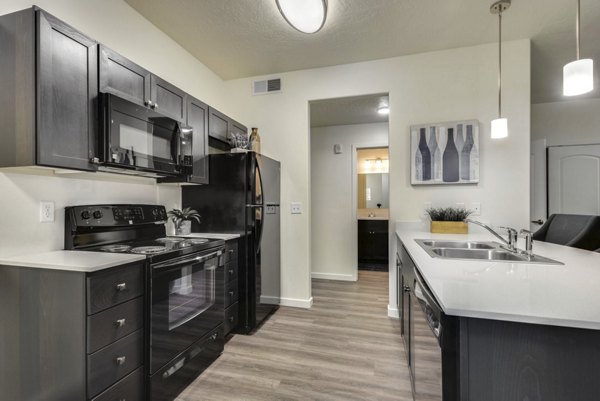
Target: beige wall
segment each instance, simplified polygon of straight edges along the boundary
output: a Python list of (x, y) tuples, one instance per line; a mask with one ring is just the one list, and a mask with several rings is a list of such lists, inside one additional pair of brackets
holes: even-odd
[(559, 102), (532, 104), (531, 112), (532, 140), (545, 139), (548, 146), (600, 143), (600, 99), (573, 99)]
[[(180, 205), (180, 192), (177, 186), (157, 186), (152, 179), (129, 179), (116, 175), (105, 176), (84, 174), (56, 175), (46, 171), (41, 175), (16, 174), (3, 170), (0, 175), (0, 256), (16, 255), (21, 253), (59, 249), (63, 248), (64, 207), (69, 205), (104, 202), (108, 203), (127, 202), (161, 203), (170, 208)], [(229, 100), (225, 86), (220, 78), (121, 0), (38, 0), (35, 4), (95, 39), (186, 91), (241, 121)], [(54, 223), (39, 223), (39, 204), (41, 200), (55, 201), (56, 218)], [(30, 7), (33, 2), (21, 0), (1, 0), (0, 5), (0, 15)]]
[[(451, 204), (458, 202), (482, 202), (482, 221), (521, 227), (528, 227), (529, 204), (530, 88), (530, 43), (527, 39), (505, 43), (503, 47), (503, 109), (510, 125), (510, 138), (498, 141), (489, 140), (489, 121), (497, 117), (497, 45), (491, 44), (360, 63), (280, 74), (283, 90), (281, 94), (251, 97), (251, 80), (263, 77), (230, 81), (226, 84), (237, 93), (233, 101), (244, 107), (243, 116), (251, 125), (261, 127), (264, 153), (282, 161), (282, 255), (283, 297), (308, 302), (311, 297), (310, 271), (311, 263), (310, 216), (313, 208), (310, 204), (310, 153), (309, 100), (389, 92), (391, 112), (389, 117), (390, 135), (390, 221), (419, 219), (424, 202)], [(409, 126), (413, 124), (470, 119), (481, 121), (481, 181), (478, 185), (414, 187), (410, 185), (409, 158)], [(289, 204), (292, 200), (304, 203), (304, 215), (289, 215)], [(390, 304), (395, 302), (395, 275), (390, 274)], [(395, 252), (395, 241), (391, 241), (390, 253)]]

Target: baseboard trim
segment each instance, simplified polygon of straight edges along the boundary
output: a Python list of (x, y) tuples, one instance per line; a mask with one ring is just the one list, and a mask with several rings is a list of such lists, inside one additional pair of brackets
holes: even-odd
[(280, 305), (280, 297), (266, 296), (261, 295), (260, 298), (260, 302), (264, 304)]
[(392, 306), (388, 304), (387, 311), (388, 309), (388, 317), (399, 319), (399, 311), (397, 307), (396, 306)]
[(310, 299), (301, 299), (285, 298), (281, 298), (280, 303), (281, 306), (286, 306), (290, 307), (303, 308), (308, 309), (312, 307), (313, 303), (313, 297), (308, 298)]
[(312, 272), (311, 275), (312, 278), (317, 279), (333, 280), (340, 281), (357, 281), (357, 276), (353, 274), (336, 274), (330, 273)]

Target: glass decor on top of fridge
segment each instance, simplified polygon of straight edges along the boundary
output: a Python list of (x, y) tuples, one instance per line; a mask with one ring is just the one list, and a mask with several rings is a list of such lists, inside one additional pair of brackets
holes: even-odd
[(411, 126), (411, 185), (456, 184), (473, 184), (479, 182), (479, 122), (474, 120), (418, 125)]

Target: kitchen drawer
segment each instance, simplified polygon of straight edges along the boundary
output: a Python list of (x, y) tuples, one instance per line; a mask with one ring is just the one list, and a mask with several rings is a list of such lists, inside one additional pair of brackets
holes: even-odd
[(143, 318), (143, 298), (139, 297), (132, 300), (100, 312), (87, 318), (87, 349), (90, 354), (139, 329), (142, 328)]
[(230, 282), (225, 284), (225, 308), (226, 308), (231, 305), (235, 302), (237, 302), (239, 298), (239, 295), (238, 280), (234, 280)]
[(93, 354), (88, 356), (88, 395), (92, 397), (96, 395), (136, 369), (142, 364), (143, 352), (143, 331), (139, 330), (127, 336)]
[(225, 259), (225, 263), (229, 263), (231, 261), (235, 261), (237, 264), (238, 256), (238, 247), (237, 240), (231, 240), (226, 242)]
[(224, 327), (224, 335), (227, 335), (231, 330), (237, 326), (239, 319), (239, 303), (235, 302), (225, 310)]
[(233, 261), (228, 263), (225, 265), (225, 282), (228, 283), (238, 278), (238, 263), (237, 261)]
[(88, 314), (93, 314), (113, 306), (137, 297), (143, 294), (143, 273), (144, 263), (137, 263), (132, 265), (114, 268), (90, 276), (87, 280), (88, 292)]
[(144, 379), (143, 368), (139, 368), (115, 384), (111, 387), (94, 398), (90, 401), (144, 401), (143, 393), (144, 391)]

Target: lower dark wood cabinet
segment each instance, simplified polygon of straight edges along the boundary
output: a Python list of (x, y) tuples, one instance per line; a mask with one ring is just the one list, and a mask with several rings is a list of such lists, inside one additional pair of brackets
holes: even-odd
[(119, 401), (123, 400), (128, 401), (144, 401), (143, 393), (144, 377), (143, 368), (139, 368), (118, 382), (108, 389), (92, 399), (91, 401)]
[(359, 262), (384, 264), (388, 263), (388, 251), (389, 247), (388, 222), (387, 220), (358, 220), (358, 256)]

